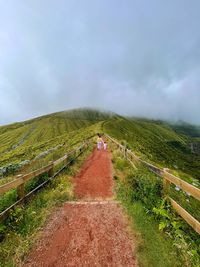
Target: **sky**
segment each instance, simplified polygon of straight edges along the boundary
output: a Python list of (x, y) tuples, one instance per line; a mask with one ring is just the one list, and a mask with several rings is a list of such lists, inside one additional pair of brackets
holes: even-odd
[(68, 109), (82, 107), (94, 107), (113, 111), (123, 115), (137, 116), (174, 121), (181, 120), (200, 125), (200, 0), (170, 0), (166, 1), (156, 0), (47, 0), (0, 0), (0, 125), (24, 120), (41, 115)]

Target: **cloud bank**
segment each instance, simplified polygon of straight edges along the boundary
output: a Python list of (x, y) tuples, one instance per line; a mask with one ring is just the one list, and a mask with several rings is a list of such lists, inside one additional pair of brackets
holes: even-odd
[(142, 0), (129, 0), (125, 1), (115, 0), (84, 0), (69, 1), (63, 0), (0, 1), (0, 124), (4, 124), (70, 108), (87, 106), (107, 109), (126, 115), (140, 116), (170, 120), (183, 120), (200, 125), (200, 28), (200, 2), (196, 0), (170, 0), (165, 2), (157, 0), (148, 1)]

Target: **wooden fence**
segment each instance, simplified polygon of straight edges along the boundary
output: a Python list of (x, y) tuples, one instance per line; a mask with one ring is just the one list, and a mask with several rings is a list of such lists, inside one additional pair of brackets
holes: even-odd
[(140, 162), (149, 168), (149, 170), (155, 173), (163, 178), (163, 188), (164, 196), (168, 197), (172, 205), (172, 206), (181, 217), (198, 233), (200, 234), (200, 222), (197, 220), (183, 208), (179, 205), (176, 201), (169, 197), (170, 184), (173, 184), (177, 186), (181, 189), (189, 194), (198, 200), (200, 200), (200, 189), (171, 174), (167, 171), (169, 169), (163, 168), (165, 169), (161, 169), (156, 166), (141, 159), (137, 156), (133, 152), (122, 145), (114, 139), (109, 136), (110, 135), (105, 134), (105, 137), (117, 146), (123, 154), (125, 158), (135, 166), (135, 162)]
[[(54, 161), (50, 162), (50, 164), (27, 174), (21, 175), (12, 181), (1, 186), (0, 187), (0, 195), (1, 195), (13, 189), (17, 189), (17, 201), (5, 210), (4, 211), (0, 213), (0, 221), (4, 220), (8, 215), (11, 209), (17, 205), (23, 202), (24, 200), (32, 195), (38, 190), (46, 184), (53, 178), (56, 176), (65, 168), (76, 158), (84, 151), (84, 148), (88, 147), (89, 141), (89, 139), (73, 150), (69, 152), (62, 157)], [(31, 191), (31, 192), (25, 194), (25, 183), (30, 180), (37, 177), (42, 174), (44, 174), (47, 173), (49, 178)], [(55, 167), (57, 167), (61, 164), (63, 165), (55, 172)], [(71, 157), (70, 156), (75, 154), (75, 158), (71, 159), (73, 160), (67, 160)]]

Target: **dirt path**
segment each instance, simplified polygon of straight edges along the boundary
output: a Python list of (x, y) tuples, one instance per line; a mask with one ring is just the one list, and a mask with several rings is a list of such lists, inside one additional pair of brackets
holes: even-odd
[(111, 156), (110, 152), (106, 151), (99, 151), (95, 149), (90, 157), (86, 161), (81, 169), (80, 173), (76, 176), (74, 180), (75, 184), (75, 193), (78, 198), (84, 199), (88, 199), (109, 198), (113, 196), (112, 188), (113, 184), (112, 177), (112, 169)]
[(129, 236), (127, 221), (124, 216), (122, 209), (117, 202), (110, 199), (112, 195), (112, 171), (111, 156), (109, 152), (99, 151), (95, 150), (84, 164), (79, 174), (74, 178), (75, 184), (75, 194), (79, 197), (79, 201), (75, 202), (67, 202), (61, 209), (54, 213), (43, 231), (41, 239), (33, 248), (28, 257), (24, 267), (42, 266), (49, 267), (57, 267), (72, 266), (77, 267), (81, 266), (85, 267), (102, 266), (125, 266), (130, 267), (136, 266), (136, 261), (133, 252), (132, 242)]

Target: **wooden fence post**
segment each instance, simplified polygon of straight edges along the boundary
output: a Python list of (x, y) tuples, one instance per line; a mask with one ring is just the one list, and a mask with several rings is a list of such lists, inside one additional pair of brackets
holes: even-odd
[(165, 178), (165, 171), (170, 170), (166, 168), (164, 168), (163, 171), (163, 194), (164, 196), (168, 196), (170, 191), (170, 183), (171, 185), (170, 181)]
[(68, 156), (66, 154), (66, 157), (64, 161), (64, 165), (67, 166), (68, 162)]
[(54, 173), (54, 166), (52, 161), (49, 163), (51, 164), (51, 168), (49, 169), (48, 174), (49, 177), (53, 177)]
[(124, 151), (124, 157), (127, 158), (127, 148), (125, 146)]
[[(24, 183), (20, 185), (17, 187), (17, 199), (19, 200), (23, 198), (24, 198), (25, 194)], [(24, 175), (21, 174), (16, 177), (20, 178)]]

